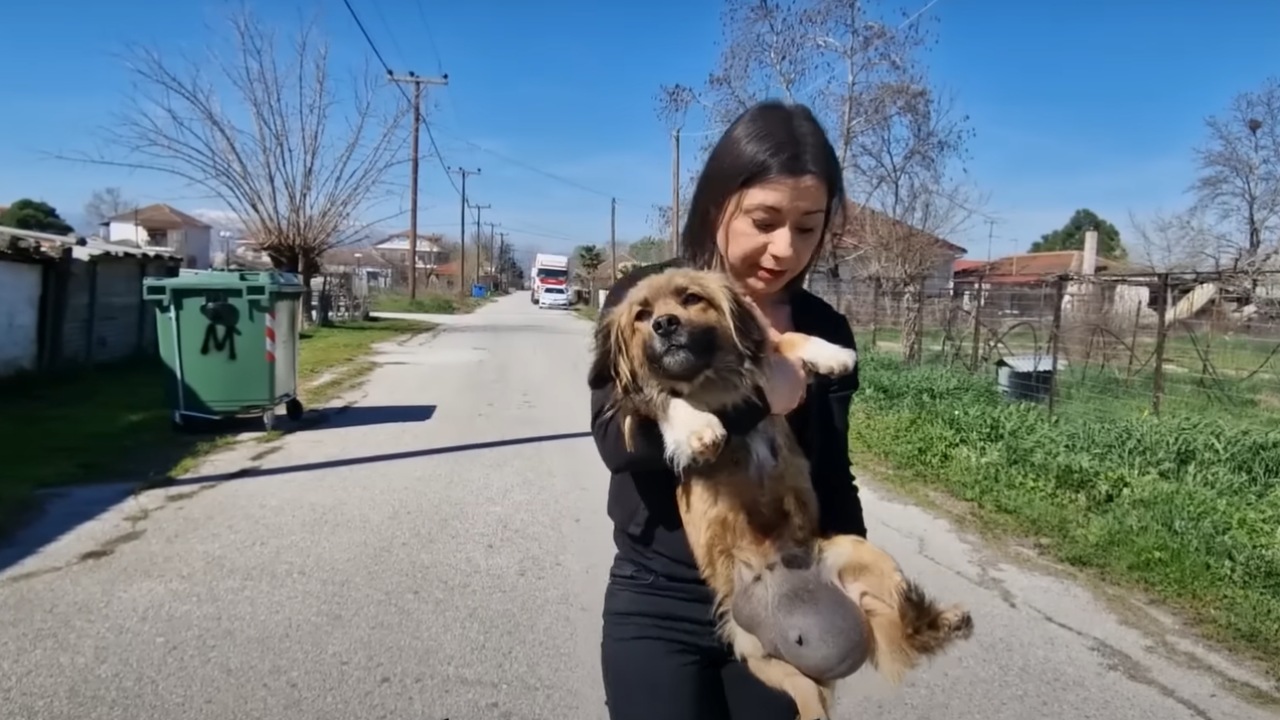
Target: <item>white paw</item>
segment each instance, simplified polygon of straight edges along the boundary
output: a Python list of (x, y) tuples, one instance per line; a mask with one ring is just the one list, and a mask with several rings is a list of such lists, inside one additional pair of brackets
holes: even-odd
[(801, 360), (808, 369), (817, 374), (829, 376), (840, 376), (852, 372), (857, 362), (857, 354), (854, 350), (837, 345), (815, 337), (810, 337), (801, 351)]
[(693, 464), (713, 460), (717, 457), (727, 436), (726, 431), (719, 419), (713, 414), (696, 408), (683, 399), (675, 398), (669, 402), (665, 418), (659, 424), (665, 447), (667, 458), (677, 472)]

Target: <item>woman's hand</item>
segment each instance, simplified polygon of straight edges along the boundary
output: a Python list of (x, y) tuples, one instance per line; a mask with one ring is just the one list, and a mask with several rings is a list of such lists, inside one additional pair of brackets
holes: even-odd
[[(797, 407), (804, 399), (808, 381), (807, 375), (800, 364), (787, 359), (771, 351), (766, 360), (765, 386), (764, 390), (770, 406), (770, 413), (777, 415), (786, 415)], [(756, 314), (757, 318), (767, 331), (771, 344), (776, 344), (781, 335), (772, 325), (767, 316), (753, 300), (746, 298), (746, 305)]]
[(771, 413), (777, 415), (786, 415), (796, 408), (804, 399), (807, 387), (807, 377), (801, 365), (776, 353), (770, 353), (766, 361), (765, 393), (769, 403)]

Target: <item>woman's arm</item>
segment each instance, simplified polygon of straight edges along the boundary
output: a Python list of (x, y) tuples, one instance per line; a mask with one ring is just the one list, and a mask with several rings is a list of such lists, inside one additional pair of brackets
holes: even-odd
[(823, 477), (826, 485), (819, 493), (821, 524), (825, 532), (831, 534), (852, 534), (865, 537), (867, 532), (863, 510), (849, 459), (848, 432), (848, 417), (851, 401), (851, 393), (842, 393), (831, 398), (834, 430), (830, 443), (826, 445), (830, 456), (824, 463)]
[[(823, 433), (829, 437), (822, 445), (825, 457), (821, 459), (822, 471), (818, 476), (825, 487), (818, 488), (821, 523), (825, 532), (832, 534), (852, 534), (865, 537), (867, 532), (862, 506), (851, 468), (848, 440), (849, 416), (852, 398), (859, 386), (859, 371), (856, 364), (852, 373), (835, 379), (829, 388), (831, 424)], [(829, 341), (856, 350), (855, 337), (846, 319), (833, 309)]]
[[(614, 395), (613, 386), (607, 385), (593, 390), (591, 396), (592, 432), (601, 458), (612, 473), (636, 473), (671, 469), (664, 452), (664, 444), (656, 422), (650, 418), (634, 417), (632, 421), (631, 449), (628, 449), (624, 432), (625, 421), (620, 414), (607, 412)], [(715, 413), (730, 435), (744, 435), (766, 418), (770, 411), (760, 391), (755, 399), (726, 411)]]

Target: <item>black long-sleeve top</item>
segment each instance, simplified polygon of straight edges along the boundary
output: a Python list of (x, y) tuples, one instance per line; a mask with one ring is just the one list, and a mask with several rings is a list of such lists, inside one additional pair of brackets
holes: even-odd
[[(620, 556), (661, 576), (680, 581), (701, 582), (678, 512), (676, 493), (678, 479), (664, 457), (662, 440), (655, 421), (634, 417), (632, 451), (625, 447), (622, 417), (604, 413), (613, 395), (613, 378), (592, 377), (592, 431), (601, 457), (611, 473), (607, 510), (614, 524), (614, 539)], [(786, 417), (811, 466), (811, 478), (819, 506), (821, 533), (867, 535), (862, 509), (849, 461), (848, 419), (851, 397), (858, 387), (858, 371), (839, 378), (815, 377), (810, 383), (803, 403)], [(855, 339), (847, 320), (828, 303), (805, 290), (796, 291), (791, 300), (794, 330), (856, 350)], [(762, 399), (720, 415), (728, 433), (744, 434), (766, 418), (769, 411)], [(673, 263), (665, 263), (636, 270), (617, 282), (606, 297), (605, 310), (613, 306), (641, 277), (664, 269)]]

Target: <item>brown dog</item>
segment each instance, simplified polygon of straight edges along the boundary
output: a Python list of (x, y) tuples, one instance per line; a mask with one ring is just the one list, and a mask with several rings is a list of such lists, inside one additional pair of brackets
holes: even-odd
[(855, 672), (866, 657), (889, 680), (896, 683), (924, 657), (936, 654), (972, 632), (972, 617), (961, 607), (940, 608), (901, 573), (891, 556), (857, 536), (818, 537), (816, 502), (807, 464), (784, 418), (771, 415), (745, 438), (729, 438), (715, 413), (753, 398), (764, 379), (765, 361), (770, 350), (800, 361), (808, 371), (834, 376), (854, 370), (856, 352), (800, 333), (785, 333), (772, 341), (760, 316), (721, 273), (675, 268), (643, 278), (597, 322), (593, 375), (609, 372), (616, 382), (615, 407), (629, 430), (632, 416), (652, 417), (659, 425), (669, 461), (682, 479), (677, 496), (683, 523), (702, 576), (715, 593), (721, 634), (757, 677), (794, 697), (802, 720), (827, 718), (835, 681)]

